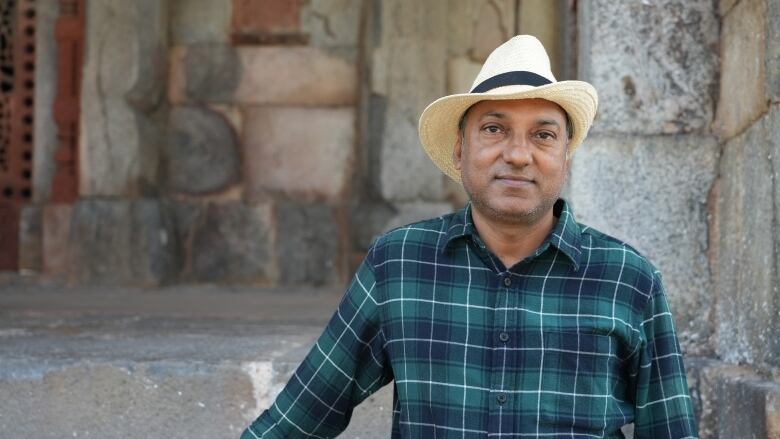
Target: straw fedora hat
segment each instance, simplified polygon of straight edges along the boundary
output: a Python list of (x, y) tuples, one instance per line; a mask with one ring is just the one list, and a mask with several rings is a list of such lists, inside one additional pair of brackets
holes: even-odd
[(460, 173), (453, 165), (452, 152), (458, 136), (458, 122), (465, 111), (478, 101), (541, 98), (557, 103), (568, 114), (573, 131), (568, 147), (570, 155), (585, 138), (595, 116), (598, 103), (597, 91), (590, 84), (580, 81), (556, 81), (551, 71), (548, 55), (538, 38), (528, 35), (518, 35), (498, 47), (490, 54), (468, 93), (450, 95), (437, 99), (424, 110), (419, 121), (419, 136), (426, 153), (443, 172), (455, 181), (460, 181)]

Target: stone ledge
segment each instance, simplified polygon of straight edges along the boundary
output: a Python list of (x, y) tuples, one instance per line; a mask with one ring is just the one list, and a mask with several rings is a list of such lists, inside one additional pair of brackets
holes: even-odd
[(711, 358), (691, 357), (686, 360), (689, 384), (699, 420), (700, 439), (743, 437), (763, 437), (773, 439), (780, 437), (780, 382), (763, 377), (748, 367), (722, 362)]

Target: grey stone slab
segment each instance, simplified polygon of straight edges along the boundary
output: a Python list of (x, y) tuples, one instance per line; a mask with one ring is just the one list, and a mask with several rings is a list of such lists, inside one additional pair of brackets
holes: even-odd
[(179, 270), (180, 258), (175, 240), (172, 215), (161, 202), (151, 199), (141, 199), (129, 201), (94, 199), (83, 199), (75, 203), (71, 220), (68, 241), (69, 261), (68, 266), (69, 278), (76, 282), (90, 284), (158, 285), (174, 278)]
[(389, 128), (383, 130), (379, 144), (373, 146), (380, 149), (378, 179), (381, 195), (390, 202), (419, 200), (440, 201), (443, 195), (443, 175), (432, 163), (422, 149), (417, 134), (417, 121), (423, 109), (432, 101), (446, 94), (447, 80), (446, 64), (448, 45), (448, 6), (446, 2), (428, 2), (425, 8), (420, 8), (417, 1), (405, 0), (392, 2), (381, 2), (380, 42), (373, 52), (371, 86), (373, 92), (386, 98), (382, 109), (384, 118), (382, 125)]
[(745, 0), (737, 3), (722, 20), (720, 47), (721, 60), (719, 97), (713, 129), (721, 140), (729, 139), (746, 129), (767, 110), (766, 82), (769, 76), (765, 68), (764, 56), (769, 44), (765, 41), (767, 30), (764, 25), (767, 19), (765, 0)]
[(276, 210), (278, 230), (277, 249), (280, 271), (280, 282), (288, 285), (295, 284), (334, 285), (342, 280), (341, 236), (337, 221), (337, 214), (334, 208), (322, 202), (301, 202), (288, 201), (279, 203)]
[(573, 204), (575, 216), (579, 221), (625, 241), (636, 248), (660, 269), (678, 328), (678, 335), (685, 351), (693, 355), (709, 352), (708, 339), (711, 330), (708, 316), (712, 303), (709, 263), (707, 257), (708, 243), (707, 198), (717, 172), (718, 145), (714, 138), (702, 136), (597, 136), (590, 136), (575, 155), (569, 182), (569, 197)]
[(35, 53), (35, 80), (33, 150), (33, 170), (32, 174), (33, 184), (33, 201), (40, 203), (48, 201), (51, 190), (51, 184), (56, 168), (53, 158), (58, 145), (57, 130), (52, 109), (57, 91), (57, 49), (54, 34), (54, 24), (59, 12), (59, 2), (55, 0), (42, 0), (35, 3), (36, 18)]
[[(352, 169), (354, 153), (355, 111), (348, 107), (333, 108), (273, 107), (254, 107), (245, 111), (243, 137), (245, 186), (248, 200), (262, 199), (270, 193), (282, 194), (292, 199), (318, 199), (337, 200), (342, 196)], [(301, 122), (305, 120), (305, 129), (301, 129)]]
[[(719, 197), (717, 210), (719, 235), (716, 283), (717, 304), (715, 317), (717, 352), (725, 361), (755, 364), (771, 363), (777, 364), (780, 359), (777, 324), (780, 304), (777, 287), (776, 234), (776, 210), (777, 190), (773, 185), (775, 174), (778, 170), (773, 159), (778, 152), (776, 142), (771, 143), (769, 136), (769, 117), (765, 117), (724, 145), (720, 168)], [(777, 110), (770, 115), (777, 121)]]
[(237, 52), (233, 47), (221, 44), (200, 44), (187, 47), (184, 57), (182, 67), (184, 75), (182, 80), (186, 97), (197, 102), (230, 102), (243, 73), (242, 65)]
[(218, 113), (202, 107), (175, 107), (170, 111), (167, 150), (167, 176), (170, 188), (176, 192), (191, 194), (201, 194), (223, 190), (240, 179), (240, 163), (239, 150), (235, 133), (227, 120)]
[(451, 204), (447, 203), (417, 202), (411, 203), (400, 203), (395, 205), (396, 210), (396, 214), (388, 219), (383, 228), (383, 232), (418, 221), (434, 218), (453, 211)]
[(616, 2), (605, 0), (578, 2), (579, 62), (579, 79), (593, 83), (599, 94), (600, 107), (592, 131), (596, 133), (636, 133), (647, 134), (705, 132), (710, 125), (717, 86), (719, 30), (719, 23), (716, 4), (708, 0), (683, 1), (679, 0)]
[(41, 205), (25, 205), (21, 209), (19, 223), (19, 269), (21, 273), (30, 272), (42, 272), (43, 268), (43, 209)]
[(228, 31), (230, 22), (232, 2), (226, 1), (200, 0), (170, 0), (170, 7), (171, 39), (173, 44), (222, 43), (228, 43)]
[(86, 44), (81, 95), (80, 142), (80, 194), (90, 196), (136, 196), (152, 192), (157, 183), (158, 147), (161, 135), (157, 112), (162, 104), (167, 83), (167, 2), (157, 0), (127, 1), (111, 0), (87, 3), (85, 40), (94, 43)]
[(313, 0), (303, 5), (301, 9), (301, 29), (309, 38), (309, 44), (318, 47), (336, 49), (346, 49), (356, 52), (358, 43), (360, 28), (360, 20), (363, 7), (367, 7), (366, 3), (359, 0)]
[(766, 31), (765, 48), (765, 62), (766, 82), (765, 82), (767, 97), (774, 103), (780, 102), (780, 3), (776, 1), (766, 0), (766, 20), (765, 27)]
[(209, 204), (192, 222), (190, 254), (186, 257), (191, 261), (190, 270), (184, 273), (185, 278), (199, 281), (220, 282), (241, 282), (274, 283), (277, 278), (277, 267), (273, 249), (275, 230), (273, 224), (271, 206), (267, 204), (255, 205), (247, 205), (240, 202), (229, 202), (220, 204)]
[(777, 411), (768, 407), (768, 399), (776, 399), (780, 392), (780, 383), (767, 382), (752, 378), (745, 379), (740, 377), (735, 378), (723, 377), (717, 382), (716, 391), (719, 395), (718, 404), (718, 419), (717, 438), (753, 437), (758, 438), (773, 438), (779, 432), (777, 428)]

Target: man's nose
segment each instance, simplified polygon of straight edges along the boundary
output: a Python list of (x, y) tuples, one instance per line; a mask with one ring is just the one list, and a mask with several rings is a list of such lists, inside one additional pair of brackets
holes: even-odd
[(530, 141), (525, 135), (519, 134), (513, 134), (508, 140), (506, 147), (503, 152), (503, 157), (506, 162), (518, 166), (523, 166), (532, 162), (532, 157)]

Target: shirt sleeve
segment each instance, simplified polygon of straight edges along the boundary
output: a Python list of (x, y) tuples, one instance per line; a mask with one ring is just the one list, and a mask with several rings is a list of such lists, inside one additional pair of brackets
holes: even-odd
[(682, 355), (677, 338), (672, 317), (660, 276), (657, 272), (654, 276), (654, 289), (645, 309), (644, 319), (641, 325), (641, 343), (638, 354), (635, 359), (635, 439), (682, 438), (697, 438), (698, 435), (692, 403), (689, 393)]
[(331, 438), (343, 431), (349, 423), (353, 408), (370, 395), (392, 380), (392, 374), (383, 350), (384, 339), (380, 322), (377, 288), (373, 268), (367, 258), (360, 266), (344, 296), (327, 327), (272, 405), (266, 410), (243, 432), (241, 439), (272, 438)]

